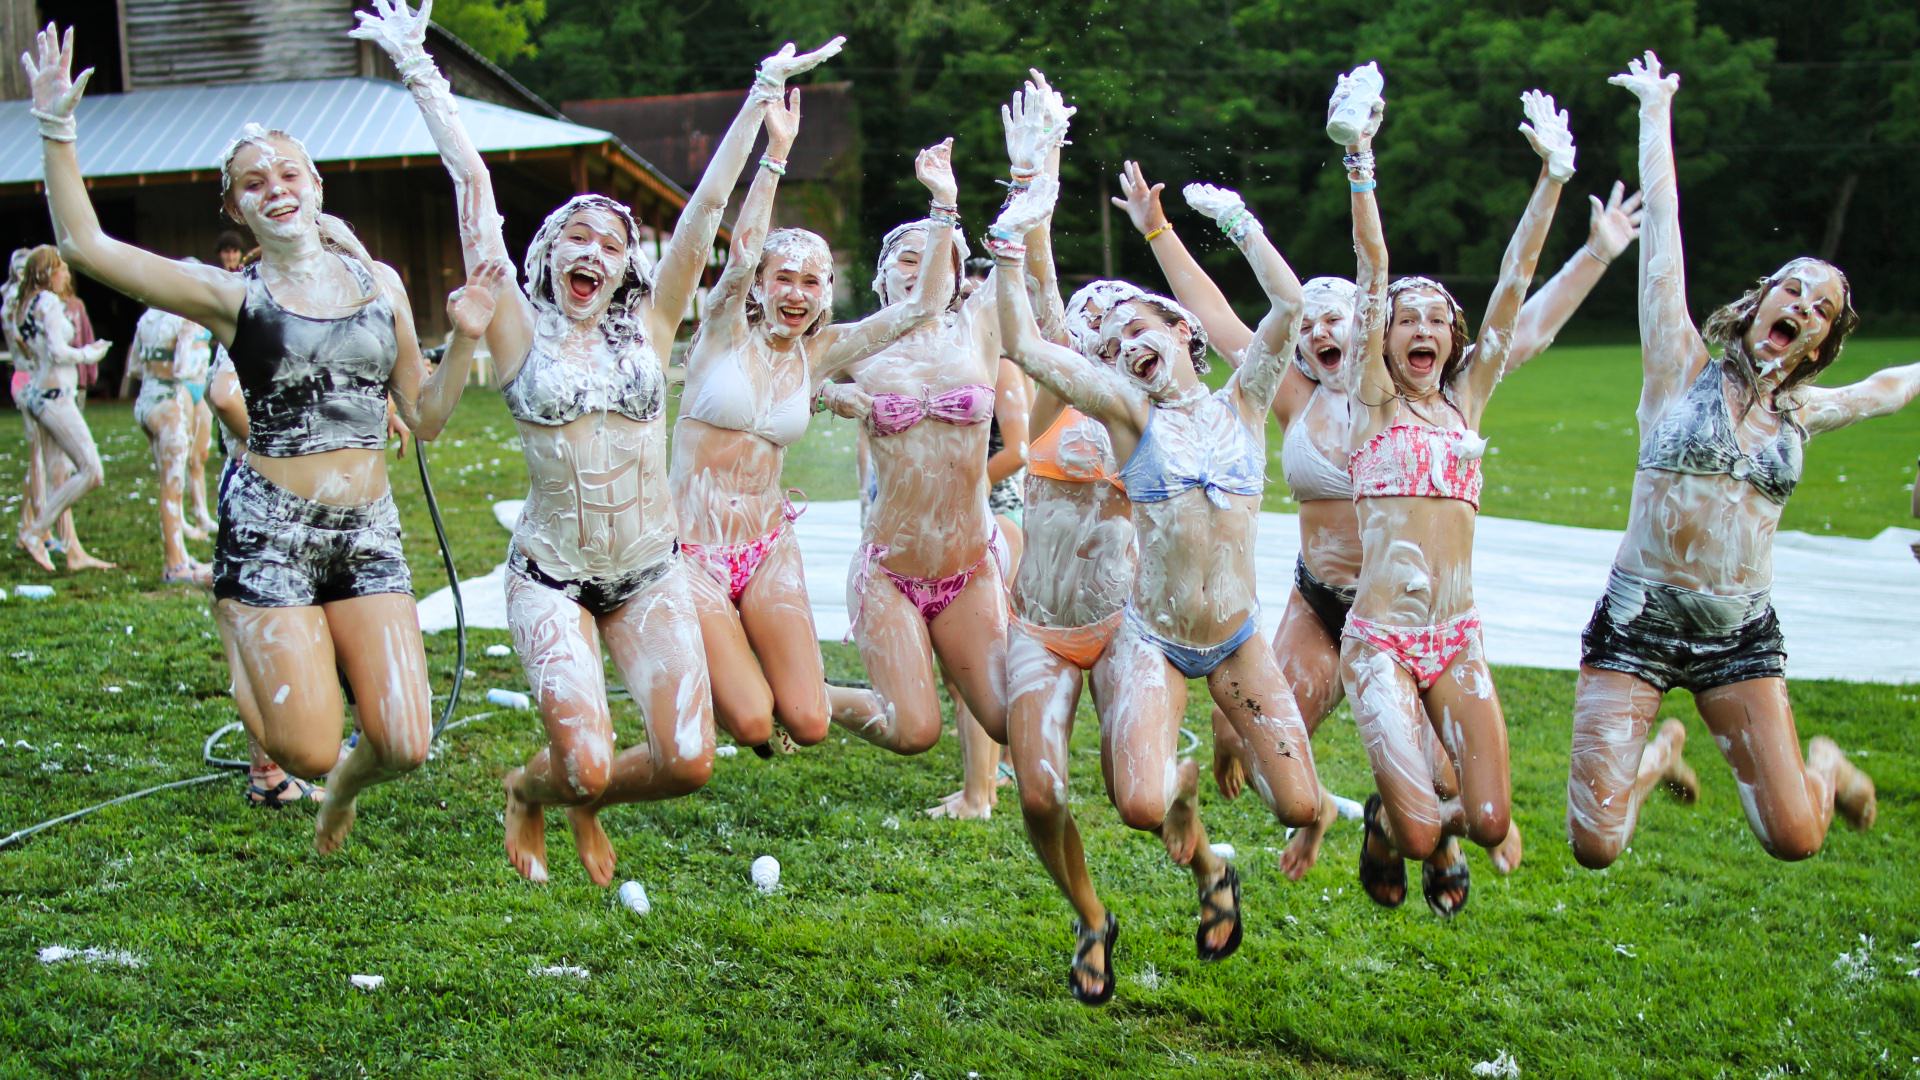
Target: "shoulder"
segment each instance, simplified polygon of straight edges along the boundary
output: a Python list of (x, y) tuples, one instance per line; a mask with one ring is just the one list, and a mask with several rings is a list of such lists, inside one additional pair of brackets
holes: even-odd
[(375, 281), (389, 296), (404, 297), (404, 284), (398, 272), (390, 264), (375, 261), (371, 265)]

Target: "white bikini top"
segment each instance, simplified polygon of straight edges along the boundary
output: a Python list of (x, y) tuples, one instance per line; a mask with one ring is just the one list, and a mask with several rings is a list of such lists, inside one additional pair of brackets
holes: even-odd
[[(766, 405), (743, 365), (745, 355), (758, 346), (746, 345), (704, 362), (691, 372), (680, 414), (717, 428), (753, 433), (780, 447), (790, 446), (805, 433), (811, 414), (807, 382), (804, 377), (792, 392)], [(803, 346), (798, 359), (805, 371), (807, 361)]]
[(1332, 397), (1316, 385), (1305, 409), (1287, 428), (1282, 445), (1282, 468), (1293, 497), (1300, 502), (1319, 500), (1336, 500), (1351, 501), (1353, 497), (1351, 478), (1346, 468), (1333, 464), (1315, 444), (1307, 431), (1307, 420), (1323, 397)]

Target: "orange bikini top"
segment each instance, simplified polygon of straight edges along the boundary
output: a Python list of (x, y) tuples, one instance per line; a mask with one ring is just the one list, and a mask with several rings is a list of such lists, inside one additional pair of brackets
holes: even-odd
[(1063, 406), (1057, 418), (1040, 438), (1029, 444), (1027, 469), (1030, 475), (1067, 482), (1086, 483), (1105, 480), (1123, 491), (1109, 437), (1104, 425), (1086, 416), (1070, 406)]

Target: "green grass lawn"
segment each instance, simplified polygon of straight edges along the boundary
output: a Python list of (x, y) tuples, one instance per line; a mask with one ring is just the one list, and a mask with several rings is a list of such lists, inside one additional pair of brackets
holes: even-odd
[[(1867, 835), (1836, 830), (1823, 854), (1800, 865), (1771, 861), (1747, 832), (1734, 786), (1684, 694), (1664, 710), (1688, 721), (1704, 794), (1690, 810), (1656, 796), (1628, 855), (1602, 874), (1578, 869), (1561, 839), (1572, 675), (1512, 668), (1498, 671), (1512, 734), (1516, 818), (1528, 840), (1526, 865), (1503, 880), (1476, 854), (1472, 905), (1453, 923), (1367, 903), (1353, 881), (1359, 828), (1338, 825), (1307, 880), (1289, 884), (1274, 866), (1283, 835), (1251, 798), (1224, 804), (1206, 783), (1202, 801), (1215, 840), (1234, 843), (1245, 882), (1246, 945), (1226, 963), (1204, 966), (1193, 957), (1194, 895), (1154, 840), (1123, 829), (1102, 795), (1090, 709), (1074, 738), (1074, 802), (1103, 895), (1122, 920), (1116, 1001), (1096, 1012), (1066, 995), (1070, 913), (1029, 851), (1011, 789), (991, 823), (930, 823), (917, 812), (953, 787), (959, 769), (952, 739), (921, 758), (902, 760), (841, 738), (772, 764), (740, 753), (695, 797), (607, 812), (625, 878), (645, 883), (654, 911), (639, 918), (587, 883), (557, 816), (550, 827), (554, 884), (528, 887), (503, 859), (498, 777), (540, 744), (533, 716), (488, 710), (483, 690), (522, 682), (517, 661), (483, 656), (505, 632), (474, 633), (462, 726), (416, 776), (371, 792), (344, 854), (324, 859), (311, 852), (311, 813), (248, 811), (237, 778), (123, 805), (0, 851), (0, 1075), (978, 1075), (1460, 1076), (1506, 1049), (1527, 1076), (1920, 1076), (1920, 907), (1909, 882), (1920, 853), (1910, 814), (1920, 796), (1920, 762), (1911, 733), (1920, 688), (1795, 682), (1800, 728), (1836, 737), (1878, 780), (1881, 824)], [(0, 603), (0, 833), (150, 784), (199, 774), (201, 739), (233, 716), (204, 598), (160, 586), (151, 468), (127, 407), (101, 402), (88, 411), (108, 461), (108, 485), (80, 505), (82, 537), (122, 571), (49, 579), (12, 551), (0, 556), (0, 585), (52, 580), (55, 599)], [(1637, 359), (1629, 348), (1562, 348), (1506, 383), (1491, 409), (1487, 513), (1618, 527), (1631, 474)], [(1787, 526), (1859, 536), (1905, 523), (1920, 413), (1815, 441)], [(522, 494), (525, 471), (497, 396), (476, 390), (432, 455), (457, 561), (470, 576), (500, 560), (505, 543), (488, 501)], [(818, 499), (852, 496), (850, 425), (821, 425), (794, 456), (789, 478)], [(1363, 794), (1368, 770), (1344, 708), (1315, 742), (1322, 775), (1341, 794)], [(443, 583), (424, 506), (407, 462), (395, 478), (420, 588)], [(1920, 354), (1920, 342), (1861, 341), (1832, 382)], [(48, 945), (129, 950), (144, 967), (38, 962)], [(748, 862), (765, 852), (784, 863), (783, 890), (761, 897), (748, 882)], [(429, 640), (436, 687), (445, 690), (454, 641)], [(828, 645), (829, 672), (856, 674), (852, 648)], [(386, 977), (374, 994), (348, 985), (356, 972)], [(547, 965), (579, 965), (590, 977), (538, 974)], [(18, 452), (0, 456), (0, 479), (19, 475)], [(1188, 725), (1205, 736), (1206, 711), (1196, 702)], [(615, 727), (639, 729), (624, 700)]]

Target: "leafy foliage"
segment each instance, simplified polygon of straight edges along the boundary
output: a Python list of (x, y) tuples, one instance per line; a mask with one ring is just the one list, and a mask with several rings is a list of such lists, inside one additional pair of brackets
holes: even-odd
[(546, 0), (437, 0), (433, 12), (433, 19), (483, 55), (498, 63), (534, 56), (537, 50), (532, 40), (532, 29), (546, 16)]

